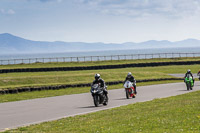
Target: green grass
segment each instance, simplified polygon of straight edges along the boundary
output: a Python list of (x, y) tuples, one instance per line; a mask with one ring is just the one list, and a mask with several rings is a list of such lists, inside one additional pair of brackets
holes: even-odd
[(150, 67), (131, 68), (115, 69), (96, 70), (78, 71), (70, 71), (66, 72), (62, 71), (56, 72), (46, 72), (24, 73), (11, 73), (1, 74), (0, 77), (0, 89), (13, 88), (19, 87), (38, 86), (58, 85), (63, 84), (72, 84), (87, 83), (91, 83), (94, 79), (95, 72), (96, 73), (100, 73), (102, 77), (106, 82), (113, 81), (120, 81), (124, 80), (128, 72), (132, 72), (136, 80), (145, 79), (146, 79), (168, 78), (173, 77), (167, 74), (174, 73), (184, 73), (188, 70), (186, 69), (191, 69), (192, 72), (196, 73), (200, 69), (199, 65), (179, 65), (177, 66), (172, 66)]
[[(84, 87), (82, 88), (71, 88), (56, 90), (48, 90), (40, 91), (26, 92), (14, 94), (10, 94), (2, 95), (0, 97), (0, 103), (16, 101), (32, 99), (41, 98), (57, 96), (65, 95), (78, 94), (82, 93), (86, 93), (90, 92), (90, 87)], [(170, 83), (181, 82), (179, 81), (157, 81), (155, 82), (148, 82), (138, 83), (137, 86), (143, 86), (157, 84)], [(120, 84), (116, 85), (108, 86), (108, 90), (123, 88), (123, 84)]]
[(193, 133), (200, 133), (200, 105), (199, 107), (200, 99), (200, 91), (196, 92), (192, 92), (187, 94), (160, 99), (154, 99), (156, 100), (140, 103), (132, 104), (125, 106), (83, 115), (76, 116), (49, 122), (33, 125), (26, 127), (22, 127), (15, 130), (6, 131), (5, 133), (81, 133), (118, 133), (139, 132), (167, 133), (180, 133), (184, 132)]
[(26, 64), (10, 65), (0, 65), (0, 69), (7, 69), (24, 68), (41, 68), (58, 67), (68, 67), (85, 66), (89, 66), (106, 65), (111, 65), (124, 64), (137, 63), (141, 63), (158, 62), (162, 62), (179, 61), (199, 61), (200, 59), (200, 57), (194, 57), (196, 58), (189, 57), (191, 58), (176, 58), (172, 59), (172, 58), (153, 59), (149, 59), (133, 60), (122, 60), (116, 61), (118, 60), (108, 61), (102, 61), (86, 62), (75, 62), (69, 63), (71, 62), (61, 63), (38, 63)]

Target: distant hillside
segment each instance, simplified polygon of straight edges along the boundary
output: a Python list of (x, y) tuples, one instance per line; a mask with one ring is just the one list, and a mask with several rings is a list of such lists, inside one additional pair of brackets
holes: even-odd
[(58, 41), (54, 42), (38, 41), (34, 41), (25, 39), (6, 33), (2, 34), (0, 34), (0, 53), (2, 54), (17, 53), (44, 53), (65, 52), (86, 51), (93, 51), (110, 50), (114, 50), (135, 49), (156, 48), (163, 48), (184, 47), (200, 47), (200, 40), (190, 39), (185, 40), (176, 42), (171, 42), (166, 40), (162, 41), (158, 41), (152, 40), (144, 42), (138, 43), (129, 42), (120, 44), (113, 44), (97, 43), (93, 43), (73, 42), (64, 42)]

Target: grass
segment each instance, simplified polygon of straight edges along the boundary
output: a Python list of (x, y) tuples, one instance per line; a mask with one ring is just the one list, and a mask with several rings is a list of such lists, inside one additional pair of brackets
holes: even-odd
[(0, 69), (8, 69), (25, 68), (41, 68), (58, 67), (68, 67), (85, 66), (90, 66), (107, 65), (112, 65), (123, 64), (138, 63), (142, 63), (157, 62), (161, 62), (182, 61), (199, 61), (200, 59), (200, 57), (189, 57), (185, 58), (186, 57), (182, 58), (171, 58), (153, 59), (144, 59), (136, 60), (138, 59), (132, 60), (123, 60), (103, 61), (85, 62), (75, 62), (69, 63), (71, 62), (61, 63), (57, 62), (53, 63), (38, 63), (26, 64), (8, 65), (2, 65), (1, 64)]
[(154, 99), (156, 100), (140, 103), (132, 104), (111, 109), (83, 115), (61, 119), (60, 120), (33, 125), (27, 127), (23, 127), (13, 130), (5, 131), (5, 133), (81, 133), (85, 132), (90, 133), (116, 133), (139, 132), (168, 133), (180, 133), (184, 132), (199, 133), (200, 131), (200, 105), (199, 107), (200, 99), (200, 91), (190, 93), (172, 97), (159, 99)]
[[(86, 93), (90, 92), (90, 87), (84, 87), (82, 88), (71, 88), (56, 90), (47, 90), (41, 91), (27, 92), (15, 94), (11, 94), (1, 95), (0, 98), (0, 103), (9, 102), (24, 100), (40, 98), (50, 97), (57, 96), (66, 95), (75, 94)], [(137, 86), (143, 86), (156, 84), (171, 83), (180, 82), (178, 81), (157, 81), (155, 82), (150, 82), (138, 83)], [(123, 88), (123, 85), (121, 84), (116, 85), (108, 86), (108, 90)]]
[(168, 78), (173, 77), (167, 74), (174, 73), (184, 73), (188, 70), (186, 69), (191, 69), (192, 72), (198, 72), (199, 68), (199, 65), (179, 65), (177, 66), (172, 66), (150, 67), (131, 68), (115, 69), (96, 70), (78, 71), (74, 71), (62, 72), (64, 71), (56, 72), (46, 72), (24, 73), (11, 73), (1, 74), (0, 77), (0, 89), (23, 87), (36, 86), (44, 86), (53, 85), (68, 84), (87, 83), (91, 83), (94, 79), (95, 72), (96, 73), (100, 73), (102, 77), (106, 82), (113, 81), (120, 81), (124, 80), (128, 72), (132, 72), (134, 76), (137, 80), (144, 79)]

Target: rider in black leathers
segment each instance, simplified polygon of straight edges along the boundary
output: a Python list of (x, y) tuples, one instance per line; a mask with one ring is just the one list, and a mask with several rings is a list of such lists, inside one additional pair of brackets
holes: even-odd
[(135, 94), (137, 94), (136, 87), (136, 81), (134, 77), (133, 77), (131, 72), (130, 71), (127, 75), (126, 80), (125, 78), (124, 84), (127, 80), (128, 81), (132, 82), (133, 86), (135, 89)]
[(101, 77), (100, 79), (100, 74), (95, 74), (95, 79), (92, 84), (92, 85), (95, 84), (99, 84), (100, 82), (100, 87), (102, 87), (105, 95), (107, 96), (108, 93), (107, 88), (103, 79)]
[[(187, 75), (190, 75), (192, 78), (194, 83), (195, 81), (191, 72), (191, 70), (189, 68), (188, 71), (186, 73), (184, 79), (187, 77)], [(184, 80), (185, 81), (185, 80)]]

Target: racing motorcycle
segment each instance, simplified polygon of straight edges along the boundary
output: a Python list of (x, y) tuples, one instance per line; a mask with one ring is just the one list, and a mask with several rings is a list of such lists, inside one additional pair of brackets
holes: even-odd
[(126, 93), (126, 97), (127, 99), (131, 98), (135, 98), (136, 96), (137, 95), (133, 92), (135, 92), (135, 88), (134, 88), (132, 83), (130, 81), (126, 81), (124, 84), (125, 91)]
[(185, 81), (188, 92), (190, 90), (192, 90), (192, 88), (194, 85), (194, 83), (192, 77), (189, 75), (188, 74), (185, 78)]
[(108, 103), (108, 96), (106, 95), (105, 94), (102, 87), (101, 88), (100, 84), (93, 84), (91, 87), (91, 93), (93, 97), (94, 103), (94, 104), (97, 108), (99, 105), (100, 104), (107, 105)]
[(199, 78), (198, 78), (200, 81), (200, 70), (197, 74), (198, 77), (199, 75)]

